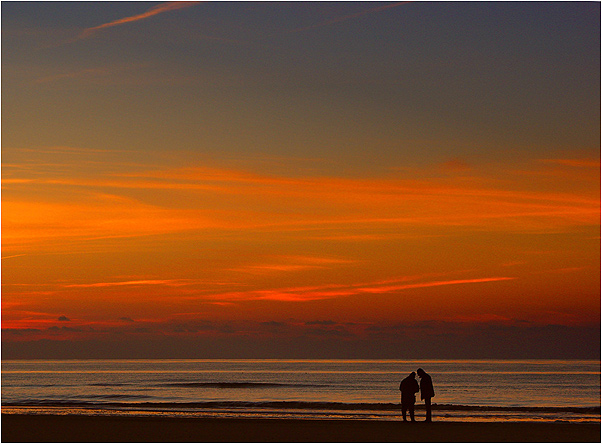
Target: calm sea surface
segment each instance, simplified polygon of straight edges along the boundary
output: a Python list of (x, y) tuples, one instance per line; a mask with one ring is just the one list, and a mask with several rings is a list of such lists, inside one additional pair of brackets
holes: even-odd
[[(84, 360), (80, 361), (2, 361), (2, 411), (36, 413), (81, 413), (103, 415), (133, 415), (341, 418), (382, 419), (399, 420), (399, 381), (420, 366), (432, 376), (435, 389), (433, 416), (435, 420), (490, 421), (519, 420), (600, 422), (600, 361), (493, 360), (428, 361), (363, 360)], [(422, 401), (417, 402), (417, 419), (423, 419)]]

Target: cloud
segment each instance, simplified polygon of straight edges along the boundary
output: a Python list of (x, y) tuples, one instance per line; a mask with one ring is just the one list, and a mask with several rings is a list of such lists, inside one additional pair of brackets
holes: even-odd
[(317, 328), (313, 328), (304, 333), (309, 336), (328, 337), (348, 338), (350, 339), (355, 338), (355, 335), (344, 328), (336, 329)]
[(316, 325), (329, 326), (336, 325), (337, 323), (333, 321), (329, 320), (325, 321), (311, 321), (305, 322), (305, 325)]
[(327, 257), (295, 256), (280, 255), (275, 257), (274, 259), (281, 262), (253, 264), (231, 269), (234, 271), (256, 274), (261, 274), (275, 272), (291, 272), (315, 269), (326, 269), (336, 265), (351, 264), (357, 262), (352, 260)]
[(13, 258), (19, 257), (26, 256), (26, 254), (14, 254), (16, 255), (3, 256), (1, 259), (3, 260)]
[[(266, 290), (255, 290), (207, 295), (201, 296), (204, 299), (223, 301), (238, 301), (265, 300), (287, 302), (304, 302), (337, 298), (366, 294), (388, 294), (411, 289), (435, 287), (453, 285), (477, 284), (512, 280), (516, 277), (485, 277), (483, 278), (441, 280), (407, 283), (392, 286), (389, 281), (347, 285), (339, 284), (329, 284), (321, 286), (285, 288)], [(398, 278), (397, 282), (416, 279), (412, 277)]]
[(260, 265), (249, 265), (244, 267), (233, 269), (233, 271), (238, 271), (254, 273), (255, 272), (261, 273), (264, 272), (289, 272), (305, 270), (310, 269), (323, 268), (323, 267), (312, 265), (306, 265), (284, 264), (264, 264)]
[[(57, 74), (38, 78), (33, 82), (36, 84), (52, 83), (63, 80), (84, 79), (94, 83), (114, 83), (117, 76), (123, 84), (123, 78), (122, 74), (134, 71), (130, 76), (132, 84), (140, 84), (140, 73), (135, 72), (140, 68), (148, 66), (144, 64), (137, 65), (127, 65), (111, 67), (100, 67), (88, 68), (76, 71), (64, 72)], [(80, 150), (74, 150), (74, 154), (82, 151)]]
[(594, 159), (542, 159), (541, 161), (545, 163), (557, 164), (557, 165), (573, 167), (580, 168), (595, 168), (599, 169), (601, 166), (600, 160)]
[(127, 17), (86, 29), (80, 34), (79, 39), (84, 39), (90, 37), (99, 30), (122, 25), (146, 19), (153, 16), (167, 12), (192, 7), (202, 2), (194, 1), (175, 1), (173, 2), (168, 2), (160, 4), (151, 8), (144, 13), (133, 16)]
[(266, 326), (271, 327), (285, 327), (287, 324), (283, 322), (273, 321), (265, 321), (267, 322), (263, 322), (260, 324)]
[(11, 148), (10, 151), (16, 151), (25, 153), (31, 156), (38, 154), (48, 154), (55, 156), (63, 154), (67, 156), (78, 155), (96, 155), (110, 153), (131, 153), (131, 151), (118, 149), (103, 149), (87, 148), (68, 146), (44, 146), (46, 147), (26, 148)]
[(65, 316), (61, 316), (57, 319), (60, 321), (70, 321), (70, 319)]
[[(575, 175), (571, 180), (575, 187), (556, 190), (558, 182), (537, 174), (539, 170), (520, 172), (510, 178), (508, 174), (490, 175), (473, 168), (470, 177), (459, 176), (416, 178), (422, 171), (400, 178), (291, 177), (220, 168), (188, 167), (140, 171), (143, 166), (125, 167), (131, 172), (114, 172), (116, 159), (111, 158), (110, 167), (103, 171), (102, 162), (88, 174), (79, 173), (76, 163), (67, 164), (64, 170), (25, 164), (27, 168), (13, 168), (10, 177), (3, 177), (3, 247), (6, 254), (21, 253), (35, 245), (44, 245), (56, 251), (70, 241), (125, 238), (181, 232), (196, 233), (290, 233), (300, 239), (325, 239), (347, 241), (366, 241), (395, 239), (414, 235), (407, 227), (422, 227), (421, 235), (443, 235), (438, 227), (466, 227), (482, 230), (533, 232), (557, 231), (576, 226), (600, 224), (599, 176)], [(278, 260), (248, 265), (247, 272), (282, 272), (329, 267), (335, 263), (282, 255)], [(61, 198), (44, 198), (52, 192)], [(40, 196), (39, 189), (44, 188), (48, 193)]]
[(84, 288), (107, 287), (132, 286), (160, 285), (169, 286), (182, 286), (197, 283), (195, 280), (181, 279), (177, 279), (173, 280), (135, 280), (131, 281), (109, 282), (105, 282), (82, 284), (67, 284), (63, 286), (66, 288)]
[(424, 288), (441, 286), (465, 284), (480, 283), (503, 281), (517, 279), (513, 277), (490, 277), (486, 278), (464, 279), (425, 282), (410, 284), (388, 286), (376, 287), (362, 287), (357, 289), (358, 292), (367, 293), (388, 293), (396, 291), (419, 288)]
[(49, 327), (48, 330), (54, 332), (78, 332), (76, 333), (82, 332), (82, 330), (77, 328), (62, 326), (63, 327), (53, 326), (51, 327)]
[(449, 172), (466, 172), (471, 170), (470, 165), (465, 161), (461, 159), (455, 158), (444, 162), (440, 165), (443, 170)]
[(247, 321), (211, 322), (200, 320), (176, 323), (167, 320), (138, 327), (131, 325), (107, 325), (92, 329), (88, 326), (61, 328), (55, 326), (44, 328), (2, 328), (2, 349), (4, 359), (45, 358), (216, 358), (298, 358), (426, 359), (435, 355), (443, 359), (512, 358), (534, 359), (539, 358), (563, 358), (600, 359), (600, 325), (561, 325), (545, 323), (527, 323), (517, 320), (498, 319), (493, 314), (490, 320), (427, 320), (420, 322), (396, 323), (383, 322), (333, 328), (318, 328), (300, 323), (287, 323), (285, 328), (275, 328), (269, 323)]
[(287, 33), (296, 33), (318, 28), (329, 26), (338, 23), (362, 17), (366, 15), (372, 14), (403, 5), (407, 3), (411, 3), (411, 1), (406, 1), (402, 2), (398, 2), (391, 4), (376, 7), (366, 10), (355, 13), (342, 16), (313, 25), (297, 28), (290, 31)]

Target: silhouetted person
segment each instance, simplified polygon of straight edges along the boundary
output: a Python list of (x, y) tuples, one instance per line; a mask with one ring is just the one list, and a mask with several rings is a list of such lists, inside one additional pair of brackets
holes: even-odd
[(403, 417), (403, 421), (406, 421), (406, 412), (409, 410), (411, 421), (413, 422), (415, 421), (414, 414), (415, 399), (415, 395), (419, 390), (418, 383), (415, 378), (416, 373), (412, 372), (411, 374), (401, 381), (400, 385), (401, 397), (401, 405)]
[(426, 417), (426, 422), (431, 422), (431, 398), (435, 396), (434, 390), (431, 377), (422, 369), (420, 367), (417, 371), (417, 373), (420, 378), (420, 385), (421, 399), (425, 401)]

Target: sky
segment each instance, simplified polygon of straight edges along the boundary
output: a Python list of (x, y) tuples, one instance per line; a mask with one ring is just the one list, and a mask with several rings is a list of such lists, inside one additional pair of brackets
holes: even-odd
[(23, 2), (2, 2), (2, 359), (107, 358), (407, 358), (600, 359), (600, 2)]

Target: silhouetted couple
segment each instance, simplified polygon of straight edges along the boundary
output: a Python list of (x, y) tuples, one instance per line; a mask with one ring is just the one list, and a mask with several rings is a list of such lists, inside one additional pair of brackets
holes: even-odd
[[(431, 422), (431, 398), (435, 395), (431, 377), (423, 369), (419, 368), (417, 372), (412, 372), (409, 376), (402, 380), (400, 384), (401, 398), (401, 405), (403, 417), (403, 421), (406, 421), (406, 414), (409, 409), (411, 421), (415, 421), (414, 413), (415, 399), (415, 395), (419, 390), (421, 394), (421, 399), (425, 401), (426, 417), (426, 422)], [(415, 379), (417, 373), (420, 378), (420, 387), (416, 379)]]

